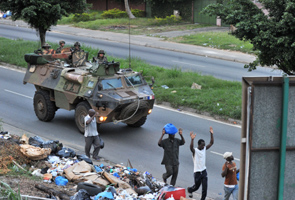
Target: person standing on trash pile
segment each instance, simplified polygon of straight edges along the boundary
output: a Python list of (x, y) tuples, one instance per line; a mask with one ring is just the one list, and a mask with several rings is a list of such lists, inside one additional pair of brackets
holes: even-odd
[(194, 140), (196, 136), (197, 135), (192, 133), (194, 132), (190, 132), (191, 140), (190, 149), (192, 153), (193, 160), (194, 166), (194, 184), (192, 187), (188, 187), (187, 190), (189, 194), (189, 197), (192, 198), (193, 196), (193, 192), (198, 190), (201, 184), (202, 184), (202, 193), (201, 200), (205, 200), (207, 195), (207, 192), (208, 180), (205, 162), (206, 162), (206, 150), (207, 150), (214, 144), (213, 129), (211, 126), (209, 131), (211, 136), (210, 142), (206, 147), (205, 142), (203, 139), (198, 140), (198, 147), (194, 149)]
[(43, 50), (42, 53), (45, 55), (50, 54), (54, 54), (54, 52), (55, 54), (54, 49), (50, 49), (51, 46), (47, 43), (46, 43), (42, 46)]
[(224, 200), (229, 200), (230, 195), (232, 194), (234, 200), (238, 200), (238, 190), (237, 173), (239, 173), (239, 169), (237, 169), (236, 164), (237, 163), (233, 162), (234, 158), (232, 154), (232, 152), (225, 152), (223, 156), (226, 161), (223, 166), (221, 176), (224, 177), (225, 177), (224, 186)]
[[(164, 127), (162, 131), (162, 134), (158, 142), (158, 146), (162, 147), (164, 150), (163, 160), (162, 160), (161, 164), (165, 166), (166, 170), (166, 174), (165, 172), (162, 177), (164, 182), (167, 183), (167, 179), (171, 176), (172, 176), (170, 183), (170, 185), (175, 186), (178, 173), (179, 165), (179, 146), (181, 146), (185, 144), (185, 142), (184, 138), (182, 134), (182, 130), (183, 129), (179, 128), (179, 134), (181, 138), (181, 140), (177, 138), (175, 138), (175, 135), (178, 131), (176, 127), (173, 124), (169, 123), (164, 126)], [(165, 134), (169, 134), (169, 137), (163, 140), (163, 138)]]
[(99, 160), (100, 158), (98, 155), (101, 147), (100, 146), (100, 141), (99, 134), (97, 131), (97, 125), (96, 118), (99, 114), (92, 109), (89, 109), (88, 114), (84, 119), (85, 129), (85, 134), (84, 132), (85, 140), (85, 153), (90, 159), (90, 151), (92, 144), (94, 148), (93, 153), (93, 159), (95, 160)]
[(65, 43), (65, 41), (64, 40), (60, 40), (59, 43), (60, 46), (56, 49), (56, 53), (61, 53), (64, 47)]

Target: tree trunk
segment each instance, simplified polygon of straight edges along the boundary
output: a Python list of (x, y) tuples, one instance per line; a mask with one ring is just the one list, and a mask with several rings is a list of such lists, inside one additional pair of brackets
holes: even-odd
[(124, 0), (125, 5), (125, 9), (129, 17), (129, 18), (134, 19), (135, 17), (132, 13), (129, 6), (128, 1), (129, 0)]
[(46, 32), (48, 30), (40, 28), (39, 28), (38, 32), (39, 30), (39, 34), (41, 45), (41, 47), (45, 44)]
[(45, 186), (41, 184), (36, 184), (35, 186), (36, 188), (49, 194), (51, 194), (55, 196), (57, 196), (62, 199), (65, 200), (70, 200), (70, 196), (64, 193), (53, 189)]

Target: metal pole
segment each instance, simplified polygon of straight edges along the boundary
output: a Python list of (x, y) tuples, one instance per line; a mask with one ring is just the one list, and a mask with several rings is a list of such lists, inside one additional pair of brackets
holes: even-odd
[(285, 167), (286, 151), (287, 128), (288, 116), (288, 108), (289, 88), (289, 79), (288, 77), (284, 77), (283, 80), (283, 94), (282, 113), (282, 125), (281, 136), (280, 153), (280, 157), (279, 176), (278, 195), (278, 200), (283, 200), (284, 186)]

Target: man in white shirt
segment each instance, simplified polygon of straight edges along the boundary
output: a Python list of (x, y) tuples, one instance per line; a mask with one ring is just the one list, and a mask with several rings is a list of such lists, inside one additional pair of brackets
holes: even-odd
[(93, 157), (93, 159), (98, 160), (101, 158), (98, 155), (101, 147), (100, 146), (100, 140), (99, 135), (97, 131), (97, 127), (96, 116), (100, 115), (98, 114), (99, 113), (94, 111), (96, 110), (91, 109), (88, 111), (88, 115), (84, 118), (85, 130), (85, 135), (84, 133), (85, 139), (85, 153), (90, 159), (90, 150), (92, 145), (94, 146)]
[(192, 198), (193, 196), (193, 192), (198, 190), (201, 184), (202, 184), (202, 195), (201, 200), (205, 200), (207, 195), (207, 189), (208, 181), (206, 167), (205, 163), (206, 161), (206, 150), (207, 150), (213, 145), (214, 141), (213, 133), (213, 129), (214, 128), (210, 127), (210, 131), (211, 137), (210, 142), (206, 147), (205, 145), (205, 141), (201, 138), (198, 142), (198, 147), (194, 149), (194, 140), (196, 136), (197, 135), (192, 133), (194, 132), (190, 132), (191, 140), (190, 149), (192, 153), (194, 166), (194, 180), (195, 184), (191, 187), (188, 187), (187, 190), (189, 194), (189, 197)]

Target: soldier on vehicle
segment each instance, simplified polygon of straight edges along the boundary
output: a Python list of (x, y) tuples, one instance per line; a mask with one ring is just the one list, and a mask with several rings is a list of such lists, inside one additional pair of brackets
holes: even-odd
[(47, 43), (45, 43), (42, 47), (43, 51), (42, 51), (44, 55), (50, 54), (54, 54), (54, 52), (55, 54), (54, 49), (50, 49), (51, 45), (50, 45)]
[(61, 53), (62, 49), (63, 50), (65, 43), (65, 41), (64, 40), (60, 40), (59, 43), (60, 46), (56, 49), (56, 53)]
[(74, 45), (75, 46), (70, 49), (71, 53), (70, 57), (69, 55), (69, 60), (72, 65), (73, 63), (72, 64), (73, 61), (73, 54), (74, 54), (78, 52), (83, 52), (85, 51), (81, 49), (80, 46), (81, 46), (80, 42), (75, 42)]
[(99, 51), (96, 58), (95, 57), (95, 61), (99, 63), (100, 64), (105, 63), (103, 62), (108, 62), (107, 57), (106, 58), (104, 50), (99, 50)]
[(71, 52), (72, 54), (76, 52), (83, 52), (85, 51), (81, 49), (80, 46), (81, 46), (80, 42), (75, 42), (74, 47), (75, 48), (71, 48)]

